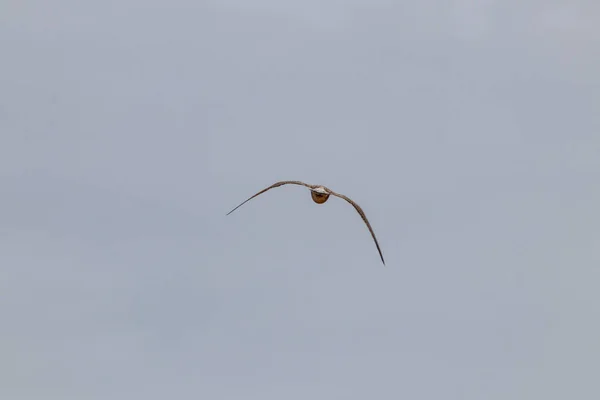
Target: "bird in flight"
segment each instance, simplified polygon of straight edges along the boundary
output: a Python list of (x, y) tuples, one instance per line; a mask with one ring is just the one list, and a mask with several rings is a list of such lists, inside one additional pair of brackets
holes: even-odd
[(379, 253), (382, 262), (385, 266), (385, 262), (374, 232), (364, 212), (360, 206), (348, 197), (342, 194), (337, 193), (324, 186), (318, 185), (312, 185), (299, 181), (280, 181), (258, 192), (243, 202), (226, 214), (227, 216), (247, 202), (257, 196), (273, 188), (288, 184), (300, 185), (309, 188), (311, 192), (311, 196), (313, 201), (318, 204), (323, 204), (329, 199), (330, 195), (344, 199), (354, 207), (365, 223), (370, 232)]

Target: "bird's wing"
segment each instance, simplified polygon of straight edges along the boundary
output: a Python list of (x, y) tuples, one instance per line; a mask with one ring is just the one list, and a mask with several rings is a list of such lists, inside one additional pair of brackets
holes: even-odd
[(367, 226), (370, 232), (375, 243), (381, 259), (385, 266), (385, 262), (379, 245), (374, 232), (364, 212), (360, 206), (352, 200), (346, 196), (332, 191), (328, 189), (331, 195), (341, 198), (345, 200), (351, 204), (356, 210), (359, 214)]
[(305, 186), (309, 188), (311, 188), (315, 187), (314, 185), (310, 185), (300, 181), (280, 181), (260, 191), (249, 198), (240, 204), (228, 213), (225, 215), (228, 215), (247, 202), (257, 196), (273, 188), (288, 184), (292, 184)]

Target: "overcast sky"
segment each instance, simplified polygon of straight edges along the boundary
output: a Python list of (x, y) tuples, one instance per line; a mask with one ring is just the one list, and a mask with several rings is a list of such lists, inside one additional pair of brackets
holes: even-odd
[[(341, 399), (600, 399), (600, 207), (600, 4), (596, 0), (423, 1), (339, 0), (103, 1), (99, 2), (3, 0), (0, 4), (0, 393), (2, 399)], [(378, 237), (387, 265), (383, 266), (366, 227), (351, 206), (337, 197), (317, 206), (306, 188), (284, 185), (253, 200), (229, 216), (224, 214), (248, 197), (278, 180), (302, 180), (327, 186), (354, 199), (364, 209)]]

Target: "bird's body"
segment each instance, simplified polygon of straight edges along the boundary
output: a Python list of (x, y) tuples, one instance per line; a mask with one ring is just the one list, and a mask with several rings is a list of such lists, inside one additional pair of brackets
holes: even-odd
[(375, 243), (381, 259), (385, 266), (385, 262), (374, 232), (365, 214), (360, 206), (352, 200), (346, 196), (335, 192), (325, 186), (317, 185), (312, 185), (299, 181), (280, 181), (268, 187), (257, 193), (243, 202), (228, 213), (227, 216), (247, 202), (257, 196), (273, 188), (288, 184), (292, 184), (304, 186), (310, 189), (312, 200), (318, 204), (324, 204), (329, 198), (332, 195), (343, 199), (350, 203), (357, 211), (367, 226)]
[(311, 196), (314, 202), (318, 204), (322, 204), (326, 202), (329, 198), (330, 195), (328, 191), (322, 186), (320, 186), (313, 189), (311, 189)]

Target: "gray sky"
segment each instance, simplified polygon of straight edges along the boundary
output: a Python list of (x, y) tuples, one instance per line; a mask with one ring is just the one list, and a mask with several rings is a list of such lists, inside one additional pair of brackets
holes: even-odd
[[(110, 1), (96, 2), (7, 0), (0, 4), (0, 395), (4, 399), (277, 399), (597, 399), (600, 364), (600, 133), (600, 6), (597, 1), (332, 1)], [(303, 187), (285, 186), (263, 195), (226, 217), (224, 213), (262, 188), (284, 178), (323, 184), (356, 200), (366, 212), (379, 239), (388, 266), (383, 266), (365, 226), (350, 205), (335, 197), (318, 207)]]

